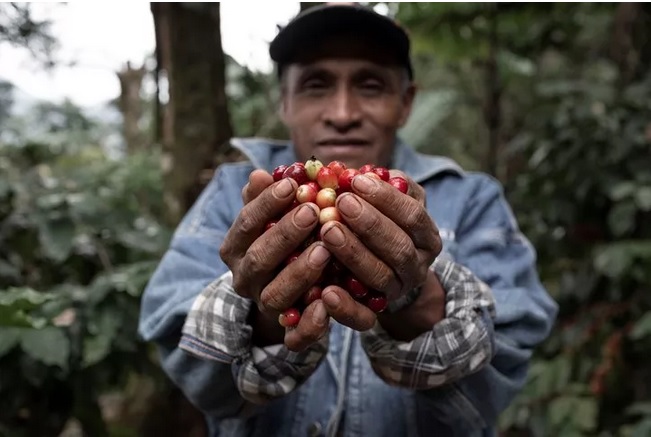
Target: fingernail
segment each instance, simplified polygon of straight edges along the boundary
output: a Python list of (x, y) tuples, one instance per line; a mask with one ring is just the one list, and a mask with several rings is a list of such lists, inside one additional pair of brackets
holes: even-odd
[(340, 200), (338, 204), (338, 208), (343, 214), (348, 216), (352, 218), (357, 217), (361, 212), (362, 207), (359, 201), (351, 194), (345, 194)]
[(333, 291), (327, 291), (322, 294), (321, 298), (324, 303), (328, 306), (332, 308), (336, 308), (339, 304), (340, 303), (340, 299), (338, 295)]
[(275, 186), (273, 191), (276, 196), (276, 197), (281, 198), (287, 197), (289, 195), (293, 192), (293, 186), (289, 179), (285, 179)]
[(328, 261), (330, 257), (330, 252), (326, 248), (321, 245), (316, 245), (313, 249), (308, 256), (308, 262), (312, 264), (312, 265), (316, 267), (320, 267)]
[(335, 246), (339, 246), (343, 245), (345, 241), (345, 237), (342, 231), (338, 227), (337, 225), (332, 225), (329, 229), (328, 228), (322, 238), (327, 242)]
[(377, 185), (376, 181), (364, 175), (360, 175), (353, 178), (353, 187), (360, 192), (367, 194), (372, 193), (376, 189)]
[(313, 208), (309, 205), (302, 205), (297, 211), (294, 216), (294, 222), (297, 226), (302, 227), (306, 227), (314, 223), (317, 217), (316, 213)]
[(321, 326), (325, 324), (327, 319), (327, 313), (323, 303), (316, 301), (315, 306), (312, 316), (314, 324)]

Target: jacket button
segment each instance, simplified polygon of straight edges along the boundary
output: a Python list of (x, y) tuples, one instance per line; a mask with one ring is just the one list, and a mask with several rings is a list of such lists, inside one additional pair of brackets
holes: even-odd
[(318, 422), (314, 422), (308, 426), (307, 432), (307, 436), (310, 437), (318, 437), (322, 435), (322, 428), (320, 423)]

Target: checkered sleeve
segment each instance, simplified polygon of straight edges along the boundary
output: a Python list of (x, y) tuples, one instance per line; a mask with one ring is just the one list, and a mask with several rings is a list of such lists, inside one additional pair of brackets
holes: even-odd
[(184, 325), (179, 347), (190, 354), (205, 359), (230, 364), (237, 388), (244, 399), (257, 404), (263, 404), (275, 398), (286, 395), (296, 388), (314, 372), (326, 354), (328, 346), (328, 336), (324, 336), (321, 340), (302, 352), (291, 352), (282, 343), (261, 348), (251, 344), (252, 329), (247, 320), (252, 301), (237, 295), (232, 287), (232, 274), (228, 272), (209, 285), (195, 300)]
[(493, 353), (493, 319), (495, 315), (494, 300), (490, 288), (465, 267), (450, 260), (441, 258), (436, 260), (431, 267), (438, 277), (446, 293), (445, 318), (435, 325), (432, 329), (409, 342), (396, 341), (377, 323), (372, 329), (361, 334), (362, 344), (376, 373), (389, 384), (419, 390), (431, 389), (452, 382), (479, 370), (491, 360)]

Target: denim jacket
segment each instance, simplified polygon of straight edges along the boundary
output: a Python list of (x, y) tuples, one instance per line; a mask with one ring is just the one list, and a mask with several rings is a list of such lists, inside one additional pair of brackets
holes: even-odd
[(547, 337), (556, 317), (557, 306), (541, 285), (535, 269), (535, 251), (520, 231), (498, 183), (484, 174), (463, 171), (457, 164), (446, 158), (419, 154), (401, 142), (397, 142), (392, 168), (401, 169), (425, 188), (429, 212), (439, 228), (444, 244), (442, 257), (464, 266), (491, 288), (495, 304), (495, 317), (491, 322), (492, 360), (478, 371), (432, 389), (411, 389), (390, 384), (377, 375), (364, 349), (360, 334), (335, 323), (330, 332), (327, 356), (309, 378), (285, 396), (260, 405), (245, 401), (236, 385), (238, 366), (199, 358), (180, 348), (181, 332), (193, 305), (202, 291), (228, 270), (219, 257), (219, 246), (242, 205), (241, 191), (254, 167), (270, 171), (278, 165), (294, 162), (296, 158), (290, 145), (261, 139), (233, 139), (232, 144), (247, 156), (249, 161), (222, 165), (174, 234), (170, 247), (150, 281), (143, 296), (139, 331), (143, 338), (158, 344), (164, 370), (194, 404), (205, 413), (212, 436), (322, 436), (334, 417), (341, 421), (337, 434), (347, 436), (494, 436), (497, 418), (523, 386), (533, 349)]

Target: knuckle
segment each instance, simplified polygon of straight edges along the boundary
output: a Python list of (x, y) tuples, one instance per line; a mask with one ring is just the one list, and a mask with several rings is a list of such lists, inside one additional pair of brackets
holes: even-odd
[(247, 250), (244, 260), (244, 270), (248, 275), (252, 277), (256, 277), (265, 273), (269, 270), (266, 260), (267, 258), (260, 251), (256, 250)]
[(395, 249), (395, 258), (398, 270), (408, 270), (409, 266), (412, 264), (415, 257), (413, 245), (409, 239), (405, 238), (394, 245)]
[(374, 276), (375, 288), (379, 290), (387, 290), (391, 285), (394, 281), (393, 274), (387, 269), (379, 267)]
[(417, 228), (423, 225), (423, 223), (426, 223), (426, 220), (430, 220), (429, 216), (425, 213), (423, 208), (419, 208), (415, 211), (413, 211), (413, 207), (406, 205), (402, 205), (402, 210), (407, 212), (404, 224), (405, 224), (406, 228), (411, 230), (412, 229)]
[(243, 210), (240, 216), (238, 224), (240, 231), (247, 235), (251, 234), (256, 230), (257, 226), (256, 220), (252, 214), (248, 211)]
[(227, 241), (223, 241), (225, 242), (220, 246), (219, 251), (220, 258), (230, 267), (231, 255), (231, 251), (230, 246)]

